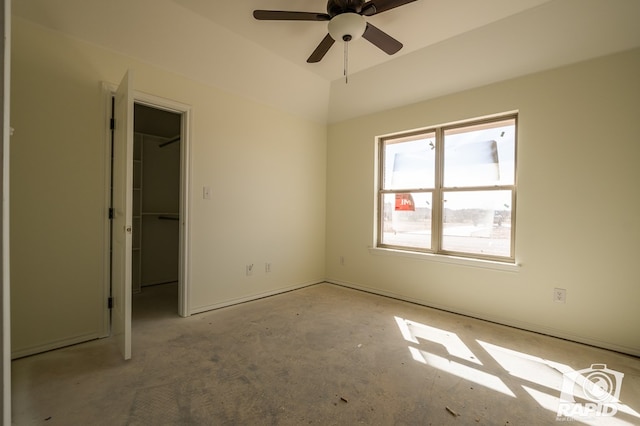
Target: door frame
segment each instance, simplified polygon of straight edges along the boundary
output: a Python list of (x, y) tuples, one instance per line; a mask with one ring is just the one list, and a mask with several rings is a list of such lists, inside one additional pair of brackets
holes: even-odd
[[(180, 226), (179, 239), (178, 314), (182, 317), (187, 317), (191, 315), (189, 299), (190, 289), (190, 186), (191, 155), (190, 151), (191, 115), (191, 106), (183, 103), (154, 95), (134, 90), (134, 103), (141, 104), (154, 108), (167, 111), (181, 115), (180, 166), (180, 204), (179, 208)], [(110, 310), (106, 302), (110, 296), (111, 269), (110, 264), (111, 225), (108, 215), (111, 199), (111, 131), (110, 122), (112, 115), (112, 99), (118, 85), (110, 83), (103, 83), (102, 88), (104, 100), (104, 121), (105, 175), (104, 180), (105, 196), (104, 201), (105, 205), (103, 270), (104, 274), (103, 296), (105, 301), (105, 309), (103, 315), (103, 337), (110, 335)]]

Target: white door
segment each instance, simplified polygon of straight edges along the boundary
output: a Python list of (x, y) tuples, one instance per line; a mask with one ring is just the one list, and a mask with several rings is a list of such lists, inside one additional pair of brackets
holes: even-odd
[(111, 272), (113, 305), (112, 310), (112, 333), (125, 360), (131, 358), (131, 305), (132, 291), (131, 287), (132, 267), (132, 197), (133, 175), (133, 118), (134, 104), (132, 71), (127, 71), (115, 94), (115, 114), (113, 154), (113, 203), (112, 240), (112, 268)]

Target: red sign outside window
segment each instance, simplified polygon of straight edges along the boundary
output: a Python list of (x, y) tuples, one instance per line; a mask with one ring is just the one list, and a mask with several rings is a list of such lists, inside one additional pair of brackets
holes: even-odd
[(415, 204), (412, 195), (409, 193), (396, 193), (395, 198), (395, 211), (415, 211)]

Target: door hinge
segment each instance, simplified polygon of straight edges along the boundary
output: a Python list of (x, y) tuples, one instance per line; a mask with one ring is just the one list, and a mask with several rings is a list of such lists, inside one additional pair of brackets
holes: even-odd
[(114, 217), (114, 210), (113, 208), (109, 208), (108, 213), (108, 217), (109, 219), (113, 219)]
[(115, 120), (116, 119), (112, 118), (110, 120), (110, 130), (114, 130), (115, 128)]
[(113, 299), (114, 298), (110, 297), (108, 299), (108, 309), (112, 309), (113, 307)]

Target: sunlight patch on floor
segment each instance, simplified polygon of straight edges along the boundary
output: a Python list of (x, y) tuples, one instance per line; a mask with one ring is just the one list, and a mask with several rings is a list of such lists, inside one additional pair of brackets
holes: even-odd
[[(556, 421), (576, 421), (591, 424), (602, 420), (608, 425), (622, 426), (636, 424), (614, 416), (621, 413), (625, 417), (640, 419), (640, 414), (628, 405), (622, 403), (619, 398), (624, 373), (609, 369), (603, 364), (593, 364), (588, 368), (576, 371), (568, 365), (479, 340), (474, 340), (485, 351), (475, 355), (456, 333), (395, 316), (395, 320), (404, 339), (412, 344), (407, 348), (415, 361), (512, 397), (517, 398), (513, 390), (498, 376), (487, 371), (481, 359), (487, 356), (507, 373), (518, 381), (523, 381), (519, 386), (541, 407), (557, 414)], [(421, 344), (420, 340), (437, 344), (443, 347), (450, 356), (444, 357), (423, 349), (414, 347)]]
[(442, 371), (464, 379), (515, 398), (516, 396), (507, 386), (503, 381), (496, 376), (465, 365), (428, 352), (419, 350), (413, 347), (409, 347), (410, 352), (415, 360), (422, 363), (438, 369)]

